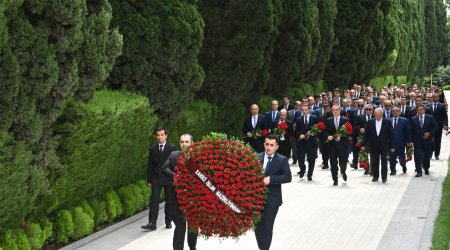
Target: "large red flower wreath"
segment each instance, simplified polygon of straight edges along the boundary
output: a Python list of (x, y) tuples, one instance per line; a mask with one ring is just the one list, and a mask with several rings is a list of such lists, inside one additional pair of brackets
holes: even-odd
[[(195, 142), (191, 147), (181, 153), (177, 163), (174, 184), (180, 208), (188, 221), (189, 229), (207, 237), (213, 236), (237, 238), (250, 229), (261, 219), (261, 215), (264, 205), (266, 191), (263, 181), (264, 176), (261, 164), (250, 148), (240, 141), (232, 139), (217, 139), (210, 135), (199, 142)], [(221, 193), (216, 195), (214, 191)]]

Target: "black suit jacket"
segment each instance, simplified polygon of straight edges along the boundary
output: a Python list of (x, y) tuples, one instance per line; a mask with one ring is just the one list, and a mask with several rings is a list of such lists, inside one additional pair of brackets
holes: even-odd
[[(323, 133), (325, 138), (326, 138), (331, 135), (333, 135), (335, 134), (337, 130), (335, 129), (334, 120), (334, 116), (327, 118), (325, 125), (325, 129)], [(334, 139), (332, 142), (329, 142), (330, 146), (337, 146), (342, 147), (347, 145), (348, 142), (349, 144), (349, 140), (347, 136), (341, 137), (341, 140), (338, 142), (337, 143)], [(347, 122), (348, 122), (348, 119), (344, 117), (341, 116), (339, 122), (339, 128)]]
[(180, 155), (181, 155), (181, 151), (172, 151), (169, 156), (168, 160), (165, 163), (162, 168), (162, 172), (167, 175), (171, 183), (173, 181), (173, 177), (175, 173), (175, 167), (177, 164), (177, 160)]
[[(309, 118), (307, 127), (305, 129), (304, 116), (299, 117), (296, 122), (295, 137), (297, 141), (298, 139), (301, 134), (306, 135), (306, 134), (310, 129), (311, 131), (311, 127), (319, 122), (319, 120), (316, 116), (312, 115), (309, 115)], [(305, 138), (304, 140), (308, 142), (308, 143), (317, 144), (317, 140), (316, 140), (315, 136), (307, 139)]]
[(376, 128), (376, 120), (374, 119), (368, 120), (366, 128), (363, 138), (362, 145), (364, 147), (368, 146), (372, 152), (376, 152), (385, 153), (389, 151), (389, 149), (395, 148), (393, 128), (391, 123), (388, 119), (382, 118), (382, 123), (379, 135), (377, 135)]
[[(285, 105), (283, 105), (285, 104), (281, 105), (278, 107), (278, 111), (282, 111), (280, 110), (285, 109)], [(289, 103), (287, 111), (294, 109), (294, 107), (291, 103), (290, 105)]]
[[(360, 133), (360, 129), (362, 128), (366, 129), (367, 124), (368, 122), (366, 116), (368, 115), (364, 114), (363, 115), (359, 115), (356, 119), (355, 124), (354, 128), (353, 126), (354, 131), (353, 136), (355, 145), (357, 143), (357, 139)], [(374, 118), (372, 117), (374, 117), (372, 113), (369, 120)]]
[(162, 172), (162, 168), (164, 164), (167, 160), (171, 152), (176, 150), (175, 146), (171, 144), (166, 142), (162, 154), (160, 154), (159, 147), (158, 143), (150, 147), (149, 152), (149, 157), (147, 171), (147, 182), (158, 185), (170, 185), (170, 177)]
[[(411, 108), (409, 112), (410, 120), (417, 115), (416, 107), (412, 108)], [(425, 114), (433, 115), (432, 114), (432, 110), (427, 106), (425, 106)]]
[[(282, 193), (281, 184), (291, 182), (292, 177), (288, 161), (288, 158), (281, 155), (277, 153), (275, 153), (271, 161), (266, 168), (265, 172), (265, 176), (270, 176), (270, 184), (266, 187), (268, 187), (268, 192), (266, 204), (274, 206), (280, 206), (282, 203)], [(265, 153), (263, 152), (258, 154), (261, 165), (263, 165), (264, 157)]]
[(242, 129), (242, 131), (245, 135), (248, 132), (252, 132), (256, 129), (257, 130), (263, 130), (268, 129), (267, 126), (266, 120), (264, 115), (258, 115), (256, 126), (256, 128), (253, 128), (252, 123), (252, 115), (248, 115), (250, 116), (245, 117)]
[(444, 104), (442, 103), (438, 103), (437, 105), (437, 109), (434, 109), (434, 103), (430, 103), (429, 107), (432, 111), (432, 114), (435, 119), (437, 123), (439, 128), (442, 130), (442, 128), (448, 124), (448, 120), (447, 111)]

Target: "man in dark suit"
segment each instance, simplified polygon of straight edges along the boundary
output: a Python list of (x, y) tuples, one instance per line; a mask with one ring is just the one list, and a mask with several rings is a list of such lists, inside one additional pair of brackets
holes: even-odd
[[(421, 105), (423, 104), (423, 100), (422, 96), (418, 95), (415, 99), (416, 106), (415, 107), (410, 109), (410, 114), (409, 114), (411, 118), (415, 117), (418, 113), (417, 112), (417, 106)], [(432, 110), (428, 107), (424, 105), (425, 114), (433, 115), (432, 114)]]
[(333, 118), (332, 116), (326, 120), (325, 129), (323, 133), (325, 137), (330, 142), (327, 142), (330, 156), (331, 174), (332, 172), (333, 185), (338, 186), (338, 158), (339, 160), (339, 165), (341, 173), (343, 176), (344, 181), (347, 181), (346, 169), (348, 158), (347, 149), (349, 142), (348, 136), (338, 136), (336, 133), (338, 129), (348, 121), (345, 117), (340, 117), (340, 111), (339, 106), (333, 104), (332, 109)]
[(266, 112), (264, 115), (265, 116), (267, 125), (266, 125), (269, 130), (273, 129), (273, 124), (278, 122), (280, 118), (280, 115), (278, 109), (278, 102), (277, 100), (273, 100), (271, 103), (271, 111)]
[(400, 164), (402, 167), (403, 173), (406, 173), (407, 170), (406, 165), (405, 148), (412, 145), (410, 135), (409, 122), (407, 119), (400, 116), (400, 108), (395, 106), (392, 110), (394, 116), (390, 120), (393, 128), (395, 147), (395, 151), (390, 153), (389, 157), (391, 173), (390, 175), (396, 175), (396, 169), (397, 157), (399, 160)]
[[(328, 169), (329, 167), (329, 163), (328, 165), (329, 159), (329, 148), (326, 142), (327, 138), (325, 137), (324, 133), (319, 133), (318, 137), (319, 143), (319, 149), (322, 155), (322, 169)], [(328, 118), (332, 117), (331, 109), (328, 103), (324, 103), (323, 110), (324, 113), (319, 117), (319, 123), (320, 121), (324, 123), (325, 123)]]
[(388, 119), (392, 117), (392, 104), (390, 100), (386, 100), (384, 103), (384, 109), (383, 118), (387, 118)]
[(352, 150), (353, 158), (351, 166), (355, 169), (359, 168), (358, 167), (358, 157), (359, 149), (356, 145), (357, 143), (357, 139), (359, 135), (359, 132), (357, 128), (357, 117), (364, 114), (364, 102), (361, 98), (356, 101), (356, 108), (351, 111), (349, 119), (352, 126), (354, 128), (352, 138)]
[(150, 188), (152, 188), (151, 197), (151, 201), (149, 213), (149, 223), (140, 227), (151, 231), (156, 230), (156, 223), (158, 216), (161, 190), (164, 189), (164, 194), (166, 202), (164, 208), (166, 228), (172, 228), (171, 222), (172, 220), (169, 210), (170, 202), (169, 198), (170, 196), (170, 178), (162, 172), (162, 167), (167, 160), (171, 152), (176, 150), (175, 146), (167, 142), (168, 132), (164, 127), (159, 127), (154, 130), (154, 134), (158, 142), (158, 143), (150, 147), (149, 152), (149, 156), (147, 172), (147, 182)]
[[(175, 173), (175, 167), (177, 164), (177, 160), (180, 155), (182, 151), (186, 149), (193, 144), (193, 139), (192, 135), (188, 134), (183, 134), (180, 138), (180, 144), (181, 150), (171, 152), (169, 158), (166, 162), (162, 168), (163, 173), (168, 175), (170, 179), (171, 187), (170, 198), (170, 211), (174, 221), (175, 225), (173, 240), (173, 250), (183, 250), (184, 246), (184, 242), (187, 228), (185, 218), (184, 218), (180, 209), (175, 190), (173, 184), (173, 177)], [(188, 237), (187, 241), (190, 249), (196, 249), (197, 239), (197, 233), (188, 231)]]
[(259, 249), (264, 250), (268, 250), (271, 244), (273, 232), (273, 227), (278, 210), (282, 203), (282, 195), (281, 184), (291, 182), (292, 178), (289, 166), (288, 159), (285, 157), (276, 153), (278, 146), (278, 136), (270, 135), (265, 138), (264, 146), (265, 152), (258, 154), (260, 162), (263, 166), (265, 178), (264, 179), (264, 183), (268, 188), (267, 200), (266, 201), (263, 212), (263, 216), (261, 220), (256, 226), (255, 235)]
[(291, 105), (289, 99), (286, 95), (284, 98), (283, 96), (283, 105), (278, 108), (279, 111), (281, 111), (281, 109), (285, 109), (285, 110), (289, 111), (295, 108), (294, 107), (292, 104)]
[(439, 93), (434, 93), (433, 96), (433, 102), (429, 105), (431, 110), (432, 110), (432, 114), (436, 121), (438, 126), (438, 128), (436, 132), (433, 136), (434, 140), (434, 147), (433, 147), (436, 160), (439, 160), (440, 150), (441, 148), (442, 130), (448, 131), (448, 117), (446, 108), (444, 104), (439, 102), (440, 97)]
[[(301, 116), (301, 103), (300, 101), (296, 101), (294, 105), (294, 109), (288, 111), (288, 117), (287, 119), (292, 122), (294, 127), (293, 128), (295, 131), (295, 122), (297, 119), (297, 118)], [(293, 164), (296, 164), (298, 159), (297, 153), (296, 142), (296, 138), (294, 138), (294, 133), (292, 133), (292, 135), (290, 139), (291, 141), (292, 152)]]
[(298, 156), (300, 171), (300, 178), (303, 178), (306, 169), (305, 162), (305, 154), (307, 157), (308, 164), (308, 168), (307, 177), (308, 181), (312, 181), (312, 176), (314, 169), (316, 156), (315, 155), (317, 151), (318, 145), (317, 136), (308, 136), (308, 133), (314, 125), (318, 123), (318, 117), (309, 114), (309, 107), (305, 105), (302, 108), (303, 115), (297, 119), (296, 124), (295, 136), (297, 139), (297, 146)]
[[(360, 148), (356, 147), (356, 145), (358, 142), (358, 138), (360, 135), (365, 133), (365, 130), (367, 126), (368, 121), (373, 118), (373, 105), (371, 104), (366, 104), (364, 109), (364, 113), (356, 118), (355, 125), (353, 126), (354, 130), (353, 137), (353, 141), (357, 150), (356, 149), (353, 153), (353, 160), (354, 168), (357, 169), (358, 165), (354, 165), (359, 163), (359, 156)], [(370, 171), (370, 165), (369, 163), (369, 168), (365, 170), (364, 175), (368, 175)]]
[(259, 130), (264, 130), (268, 129), (266, 123), (265, 117), (263, 115), (259, 115), (259, 108), (257, 104), (252, 104), (250, 108), (251, 115), (247, 116), (244, 120), (242, 131), (246, 136), (244, 141), (250, 145), (255, 151), (259, 153), (264, 151), (263, 145), (264, 139), (261, 134), (255, 132)]
[(291, 137), (292, 137), (294, 133), (293, 127), (293, 122), (288, 120), (287, 119), (287, 111), (283, 108), (280, 112), (280, 121), (273, 126), (275, 127), (279, 126), (276, 124), (284, 123), (287, 125), (287, 129), (286, 129), (284, 134), (280, 136), (279, 147), (277, 151), (277, 153), (281, 154), (289, 159), (291, 154)]
[(425, 114), (425, 106), (421, 104), (416, 107), (417, 112), (417, 116), (413, 117), (410, 123), (411, 133), (411, 137), (414, 144), (414, 159), (416, 171), (417, 172), (416, 177), (422, 177), (422, 167), (425, 171), (425, 174), (428, 175), (429, 173), (431, 153), (432, 153), (432, 135), (436, 133), (438, 126), (435, 120), (432, 115)]
[(401, 97), (400, 99), (400, 103), (399, 107), (400, 111), (400, 116), (409, 120), (410, 118), (410, 108), (411, 107), (407, 106), (407, 102), (406, 97)]
[(383, 118), (383, 110), (380, 108), (376, 108), (374, 114), (375, 118), (368, 121), (366, 129), (363, 138), (361, 150), (365, 150), (366, 145), (370, 148), (370, 163), (373, 176), (372, 182), (377, 182), (379, 177), (380, 161), (381, 156), (381, 174), (383, 184), (387, 181), (387, 158), (389, 150), (392, 152), (395, 152), (393, 134), (393, 130), (392, 126), (388, 120)]

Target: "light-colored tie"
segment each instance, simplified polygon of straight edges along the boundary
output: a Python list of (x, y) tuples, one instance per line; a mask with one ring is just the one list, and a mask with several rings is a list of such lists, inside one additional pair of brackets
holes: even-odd
[(422, 116), (419, 117), (420, 119), (419, 123), (420, 121), (420, 127), (423, 128), (423, 123), (424, 125), (423, 118)]
[(338, 118), (335, 118), (335, 127), (337, 131), (339, 126)]
[(256, 127), (256, 116), (253, 116), (253, 123), (252, 121), (253, 125), (252, 123), (254, 130)]

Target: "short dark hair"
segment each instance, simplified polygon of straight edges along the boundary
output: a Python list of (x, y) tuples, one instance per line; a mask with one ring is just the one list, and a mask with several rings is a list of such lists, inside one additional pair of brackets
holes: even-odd
[(415, 107), (417, 108), (421, 107), (425, 109), (425, 105), (424, 104), (420, 104)]
[(270, 134), (266, 136), (265, 139), (274, 140), (275, 140), (277, 145), (279, 144), (279, 138), (278, 136), (273, 134)]
[(168, 130), (166, 128), (162, 127), (158, 127), (154, 129), (154, 135), (155, 135), (160, 131), (164, 131), (164, 132), (167, 136), (168, 132)]

